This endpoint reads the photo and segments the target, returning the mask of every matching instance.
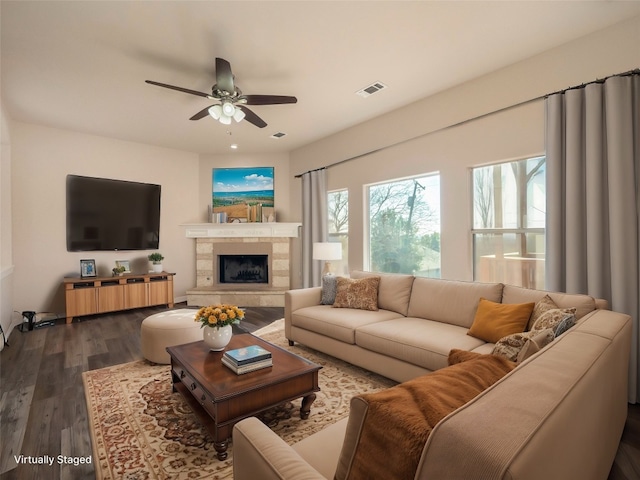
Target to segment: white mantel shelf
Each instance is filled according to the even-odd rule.
[[[283,222],[261,223],[256,222],[254,223],[230,223],[216,224],[212,223],[190,224],[183,224],[186,230],[186,238],[236,238],[259,237],[292,237],[297,238],[299,235],[299,228],[303,224],[299,223],[287,223]]]

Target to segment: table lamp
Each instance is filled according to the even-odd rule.
[[[324,268],[322,274],[323,275],[332,273],[330,260],[340,260],[342,257],[342,244],[338,242],[313,242],[313,251],[312,256],[314,260],[321,260],[325,261]]]

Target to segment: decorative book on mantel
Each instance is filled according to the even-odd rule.
[[[257,345],[249,346],[227,351],[223,354],[222,363],[237,374],[242,374],[265,368],[272,366],[272,354],[267,350]]]

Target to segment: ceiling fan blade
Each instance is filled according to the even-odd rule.
[[[267,126],[267,123],[263,120],[256,114],[244,105],[240,105],[236,104],[236,107],[241,109],[245,114],[245,120],[260,128],[263,128]]]
[[[208,98],[214,98],[209,94],[184,88],[171,85],[157,82],[149,80],[145,80],[146,83],[163,87],[179,91],[186,93],[203,97]]]
[[[210,108],[214,105],[212,105],[205,108],[191,117],[189,120],[199,120],[209,115],[209,108]]]
[[[242,98],[246,99],[246,105],[263,105],[286,104],[290,104],[297,103],[297,98],[293,96],[269,95],[244,95]]]
[[[216,84],[218,89],[232,95],[235,91],[233,75],[231,69],[230,63],[222,58],[216,58]]]

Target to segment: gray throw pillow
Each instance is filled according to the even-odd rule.
[[[327,274],[322,277],[322,282],[321,305],[333,305],[335,301],[336,294],[337,288],[337,278],[335,275]]]

